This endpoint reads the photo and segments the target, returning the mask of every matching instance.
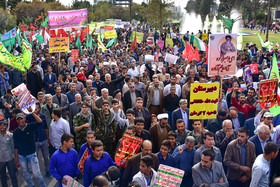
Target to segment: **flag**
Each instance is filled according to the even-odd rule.
[[[80,35],[80,39],[81,43],[84,41],[84,37],[87,36],[87,27],[83,27],[85,28],[83,29]]]
[[[279,71],[277,63],[276,55],[274,54],[273,53],[273,58],[272,65],[270,70],[269,79],[278,79],[278,81],[280,80]],[[275,105],[268,110],[273,114],[274,117],[280,114],[280,108],[279,104],[280,100],[280,90],[279,85],[278,83],[277,100],[277,101]]]
[[[135,33],[135,34],[132,44],[130,48],[131,49],[135,48],[135,47],[137,43],[136,32]]]
[[[271,46],[273,47],[274,43],[275,42],[271,42],[270,45]]]
[[[41,24],[42,27],[47,27],[48,25],[48,19],[49,21],[48,17],[48,15]]]
[[[264,47],[264,42],[260,35],[258,34],[260,33],[257,33],[261,46]]]
[[[15,46],[16,42],[16,38],[12,38],[10,33],[9,35],[9,39],[7,39],[3,41],[2,42],[2,43],[8,51],[11,51],[13,47],[14,44]]]
[[[68,37],[68,34],[66,33],[64,29],[58,29],[57,36],[58,37]]]
[[[86,45],[87,49],[89,46],[90,50],[92,50],[93,46],[92,41],[92,36],[87,33]]]
[[[81,45],[80,37],[79,35],[76,41],[76,44],[79,50],[79,54],[82,55],[83,53]]]
[[[8,52],[6,48],[4,46],[2,42],[0,42],[0,62],[11,66],[21,71],[25,71],[30,68],[31,63],[32,59],[32,46],[25,39],[21,38],[22,44],[21,42],[22,51],[22,55],[20,56],[15,56]]]
[[[189,64],[191,62],[195,55],[195,51],[194,50],[189,43],[190,42],[187,42],[186,46],[182,54],[182,55],[184,58],[189,60]]]
[[[44,42],[43,35],[42,34],[42,30],[37,34],[35,35],[35,39],[34,37],[31,39],[35,40],[36,37],[37,40],[39,45],[43,44]]]
[[[20,29],[18,28],[16,36],[17,44],[20,45],[21,45],[21,37],[20,34],[21,36]]]
[[[93,45],[95,45],[95,47],[98,47],[98,45],[93,38],[92,41]]]
[[[37,26],[41,25],[41,24],[44,20],[44,8],[40,10],[38,15],[36,19],[33,19],[33,26],[37,27]]]
[[[194,57],[197,61],[197,62],[201,60],[200,57],[197,47],[195,51]]]
[[[34,24],[30,24],[30,29],[33,30],[37,30],[37,28],[38,27],[34,26]]]
[[[197,48],[201,51],[206,51],[206,46],[204,42],[198,38],[199,37],[194,36],[195,42],[196,40]]]
[[[98,49],[100,49],[101,48],[103,53],[104,52],[106,51],[106,47],[104,45],[101,41],[100,37],[98,37]]]
[[[43,26],[43,38],[44,44],[47,44],[48,40],[49,42],[50,36],[45,28]]]
[[[226,29],[231,30],[233,26],[234,22],[234,20],[229,18],[226,18],[222,16],[222,20],[224,29]]]
[[[23,29],[23,37],[27,42],[28,40],[26,37],[25,31]]]
[[[116,41],[117,37],[115,37],[109,41],[106,46],[106,48],[108,48],[112,46],[112,45],[116,43]]]
[[[277,49],[279,47],[279,43],[277,42],[275,46]]]
[[[55,38],[56,36],[55,30],[50,30],[49,32],[52,38]]]

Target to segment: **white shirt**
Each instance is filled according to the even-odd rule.
[[[131,78],[132,80],[134,76],[138,76],[139,74],[139,72],[137,68],[131,69],[133,68],[130,68],[127,73],[131,76]]]
[[[71,134],[70,133],[70,127],[68,121],[62,118],[60,118],[57,122],[53,120],[51,121],[50,128],[50,135],[49,133],[50,141],[51,143],[54,148],[59,149],[59,148],[62,144],[61,143],[61,136],[65,133]]]
[[[170,92],[170,90],[171,84],[169,84],[164,87],[163,95],[164,97],[168,95]],[[176,84],[175,83],[176,90],[175,94],[180,98],[181,94],[181,89],[180,85]]]

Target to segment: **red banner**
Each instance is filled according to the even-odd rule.
[[[71,54],[71,59],[73,62],[77,62],[79,57],[79,49],[72,49]]]
[[[22,32],[24,31],[22,30],[27,31],[28,29],[28,27],[26,26],[20,26],[21,33]]]
[[[78,168],[80,169],[81,173],[83,173],[84,167],[84,163],[88,157],[89,155],[90,157],[90,154],[88,148],[86,148],[85,153],[84,151],[83,155],[80,160],[78,164]]]
[[[139,150],[143,140],[142,139],[137,137],[124,134],[122,138],[119,146],[116,153],[115,158],[116,164],[121,167],[126,167],[126,163],[128,159],[138,153]]]
[[[251,73],[254,74],[258,74],[258,64],[252,64],[250,65],[251,71]]]
[[[263,80],[260,82],[259,97],[259,102],[260,106],[264,109],[268,109],[272,107],[276,104],[277,100],[278,81],[278,79],[270,79],[268,80]]]

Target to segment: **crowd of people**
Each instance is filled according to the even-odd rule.
[[[242,77],[230,76],[224,77],[221,87],[223,95],[219,99],[217,119],[200,120],[189,120],[190,90],[191,84],[202,83],[220,83],[220,76],[208,76],[206,51],[200,51],[200,60],[193,59],[190,61],[182,56],[181,46],[175,29],[171,35],[175,46],[166,45],[167,33],[155,31],[151,36],[165,41],[163,49],[156,44],[152,46],[148,45],[145,40],[131,48],[131,27],[117,30],[119,46],[113,45],[105,51],[93,46],[93,51],[83,46],[83,53],[76,61],[72,57],[71,52],[50,54],[48,45],[39,45],[33,41],[33,58],[30,70],[26,73],[2,64],[0,68],[0,73],[2,120],[0,122],[0,171],[2,187],[8,186],[8,179],[13,187],[19,186],[17,179],[19,175],[23,176],[28,186],[47,186],[43,176],[56,178],[60,187],[70,182],[65,176],[69,176],[86,186],[130,186],[141,187],[152,186],[156,179],[159,163],[183,170],[184,174],[181,186],[204,186],[257,187],[280,186],[280,157],[278,153],[280,142],[280,119],[258,105],[259,88],[244,89],[239,86],[245,81]],[[272,54],[280,55],[276,48],[271,52],[256,48],[256,44],[246,44],[245,48],[237,53],[236,69],[238,70],[249,64],[258,64],[258,73],[253,75],[253,81],[258,83],[262,80],[267,79],[272,62]],[[128,159],[125,168],[117,166],[115,160],[116,151],[124,134],[143,138],[139,153]],[[35,111],[28,107],[29,114],[23,114],[10,90],[25,82],[30,92],[36,99]],[[173,64],[163,61],[167,53],[178,55],[177,63]],[[162,67],[144,59],[147,54],[155,56],[157,62],[164,62]],[[199,31],[199,37],[207,42],[209,31]],[[181,40],[193,43],[193,38],[188,31]],[[77,166],[85,154],[89,154],[82,168]],[[71,49],[78,49],[74,40],[71,44]],[[43,168],[40,168],[38,160],[43,160]]]

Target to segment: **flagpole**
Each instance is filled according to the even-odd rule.
[[[223,76],[221,76],[220,79],[220,85],[221,83],[220,90],[220,98],[221,100],[220,100],[218,109],[220,110],[221,108],[222,98],[222,88],[223,80]]]
[[[60,65],[60,51],[59,54],[59,64],[57,65]]]

